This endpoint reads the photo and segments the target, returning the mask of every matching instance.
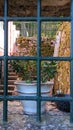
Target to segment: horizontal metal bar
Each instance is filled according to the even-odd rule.
[[[72,97],[41,97],[41,101],[72,101],[73,100]]]
[[[40,17],[39,20],[42,21],[71,21],[71,17]],[[8,15],[7,20],[10,21],[37,21],[38,20],[37,17],[38,16],[34,17],[12,17],[14,16],[10,17]],[[0,17],[0,20],[3,21],[4,21],[4,17]]]
[[[4,60],[4,56],[0,56],[0,60]]]
[[[0,56],[0,60],[5,60],[3,59],[12,60],[37,60],[38,58],[37,56]],[[39,56],[39,60],[47,60],[54,61],[52,60],[61,61],[69,61],[73,60],[73,58],[71,57],[40,57]]]
[[[37,56],[31,57],[33,56],[10,56],[12,57],[7,56],[6,58],[5,56],[5,60],[7,58],[9,60],[37,60],[38,58]],[[47,60],[54,61],[52,60],[61,61],[69,61],[73,60],[73,58],[69,57],[39,57],[39,61],[40,60]]]
[[[40,17],[39,20],[44,21],[71,21],[71,17]],[[7,17],[7,20],[10,21],[24,21],[22,20],[29,21],[37,21],[38,20],[37,17]]]
[[[40,20],[43,21],[71,21],[71,17],[40,17]]]
[[[4,99],[4,96],[0,96],[0,101]]]
[[[72,97],[50,97],[52,96],[48,97],[44,97],[32,96],[6,96],[6,100],[30,100],[37,101],[39,97],[40,102],[41,101],[73,101]]]
[[[71,57],[40,57],[40,60],[49,60],[53,61],[51,60],[62,61],[69,61],[73,60],[73,58]]]
[[[37,17],[7,17],[7,20],[10,21],[37,21]]]
[[[7,95],[6,100],[31,100],[35,101],[39,98],[36,96],[8,96]]]
[[[34,56],[36,57],[28,56],[12,56],[8,57],[10,56],[5,57],[9,60],[37,60],[38,57]]]
[[[4,21],[4,17],[0,17],[0,21]]]

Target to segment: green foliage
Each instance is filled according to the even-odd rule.
[[[41,27],[41,33],[42,34],[43,34],[43,36],[45,36],[45,33],[44,32],[46,31],[47,37],[44,37],[41,36],[41,49],[40,47],[41,56],[53,56],[54,49],[54,45],[52,44],[51,43],[52,40],[54,40],[54,36],[56,35],[57,28],[61,25],[59,24],[61,23],[57,22],[55,24],[52,22],[47,22],[47,24],[45,24],[43,23],[45,22],[42,22]],[[12,64],[13,68],[17,73],[19,77],[23,80],[27,80],[25,81],[30,82],[34,80],[37,80],[37,65],[36,61],[30,60],[32,61],[27,60],[29,61],[19,60],[14,60],[10,63]],[[16,54],[17,52],[13,55],[31,56],[33,56],[37,55],[37,39],[33,37],[34,38],[26,37],[19,37],[17,40],[18,53],[19,53],[21,54]],[[41,81],[44,82],[45,82],[53,78],[54,78],[55,74],[56,74],[56,70],[57,64],[55,61],[41,61],[41,66],[40,70],[41,74],[40,73],[41,77]],[[30,29],[31,27],[31,22],[28,22],[26,25],[26,29],[28,26],[28,24]],[[32,25],[33,29],[36,24],[36,21],[34,26],[33,22]],[[52,29],[51,30],[51,31],[48,30]],[[45,26],[45,25],[46,25],[46,29]],[[47,31],[45,30],[47,29]]]
[[[54,38],[54,36],[55,36],[58,29],[61,25],[61,22],[42,22],[41,25],[41,36],[45,37]],[[29,37],[31,37],[35,36],[36,38],[37,34],[37,22],[31,22],[33,21],[27,22],[23,22],[17,21],[19,22],[15,21],[14,24],[16,25],[16,29],[20,30],[20,34],[22,34],[21,30],[22,32],[21,27],[22,26],[20,25],[25,24],[26,29],[29,35]]]
[[[16,29],[19,30],[21,30],[21,26],[20,22],[16,22],[18,21],[12,23],[15,25],[16,25]]]
[[[61,26],[61,22],[42,22],[41,27],[41,36],[45,37],[45,36],[49,38],[54,38],[54,35],[55,37],[57,30],[58,32],[58,28]]]
[[[22,80],[26,80],[26,82],[30,82],[34,80],[37,80],[37,65],[36,61],[30,60],[31,61],[26,60],[28,61],[20,60],[14,60],[10,62],[12,63],[11,64],[13,67],[14,71],[16,71],[18,75]],[[41,64],[41,81],[44,82],[45,82],[53,78],[54,78],[55,74],[56,74],[56,70],[57,64],[55,61],[42,61]]]
[[[50,61],[52,62],[49,61],[47,62],[42,62],[41,69],[41,78],[43,82],[54,78],[57,71],[56,72],[57,64],[55,61]]]

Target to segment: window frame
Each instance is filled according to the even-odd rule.
[[[73,33],[73,0],[71,0],[71,13],[70,17],[42,17],[41,14],[41,0],[37,0],[37,16],[35,17],[11,17],[7,16],[8,8],[8,0],[4,0],[4,16],[2,17],[0,17],[0,21],[3,21],[4,23],[4,56],[0,56],[0,60],[3,60],[4,62],[4,95],[0,96],[0,100],[3,101],[3,121],[6,122],[7,122],[8,118],[8,111],[7,113],[8,101],[11,100],[32,100],[37,101],[37,121],[41,121],[41,101],[69,101],[70,103],[70,122],[72,122],[73,124],[73,79],[72,81],[73,73],[73,49],[72,51],[73,45],[73,35],[72,37]],[[41,57],[40,50],[41,46],[40,42],[41,44],[41,22],[44,21],[70,21],[71,23],[71,53],[70,57]],[[69,61],[71,63],[70,66],[70,97],[67,98],[67,97],[62,98],[58,97],[60,98],[52,97],[41,97],[41,93],[40,82],[41,81],[40,76],[40,72],[41,62],[42,60],[46,60],[53,61],[53,60],[58,61]],[[21,96],[9,96],[7,95],[8,89],[8,60],[20,60],[18,59],[23,60],[36,60],[37,62],[37,78],[38,76],[37,83],[37,96],[33,96],[35,97],[33,99],[32,96],[28,97],[27,95],[27,97]],[[37,36],[38,43],[37,56],[30,57],[29,55],[29,57],[27,56],[28,57],[22,56],[8,56],[8,21],[37,21],[38,27],[38,38]]]

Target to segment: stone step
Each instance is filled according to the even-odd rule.
[[[14,72],[8,72],[8,75],[11,76],[15,76],[17,74]]]
[[[14,92],[15,91],[10,91],[9,89],[8,94],[9,95],[15,95]],[[4,91],[2,90],[0,90],[0,95],[3,95],[4,93]]]
[[[8,78],[8,80],[16,80],[17,78],[17,76],[15,75],[9,75]]]
[[[8,79],[15,79],[15,81],[18,77],[16,74],[12,73],[10,74],[9,72],[8,77]]]
[[[14,83],[16,80],[18,76],[17,77],[16,72],[13,71],[12,67],[9,62],[10,62],[9,60],[8,65],[8,95],[14,95],[15,92],[14,91],[15,86]],[[3,79],[0,85],[0,95],[3,95],[4,84],[3,86],[4,82],[4,81]]]
[[[13,72],[13,70],[14,69],[10,68],[8,70],[9,74],[11,72]]]
[[[16,85],[8,85],[8,90],[14,90],[15,86]],[[3,90],[4,89],[4,85],[1,84],[0,86],[0,90]]]
[[[9,80],[11,79],[8,80],[8,85],[14,85],[14,82],[17,80],[13,79]],[[3,81],[2,79],[1,84],[4,84],[4,80]]]
[[[15,80],[8,80],[8,84],[10,85],[14,85]]]
[[[8,68],[10,68],[11,67],[12,69],[12,65],[10,64],[8,64]]]

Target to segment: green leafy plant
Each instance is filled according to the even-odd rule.
[[[33,80],[37,80],[37,65],[36,61],[32,60],[28,61],[30,60],[23,61],[25,60],[13,60],[12,62],[11,60],[11,65],[12,65],[14,72],[15,70],[17,74],[20,79],[25,80],[27,81],[25,82],[32,82]],[[53,78],[54,78],[55,75],[57,71],[56,72],[57,63],[54,61],[42,61],[41,64],[41,69],[40,67],[41,71],[40,69],[41,75],[41,82],[45,82]]]
[[[43,82],[47,81],[54,78],[57,71],[56,69],[57,67],[57,63],[54,61],[50,61],[52,62],[49,61],[47,62],[42,62],[41,65],[41,78]]]

